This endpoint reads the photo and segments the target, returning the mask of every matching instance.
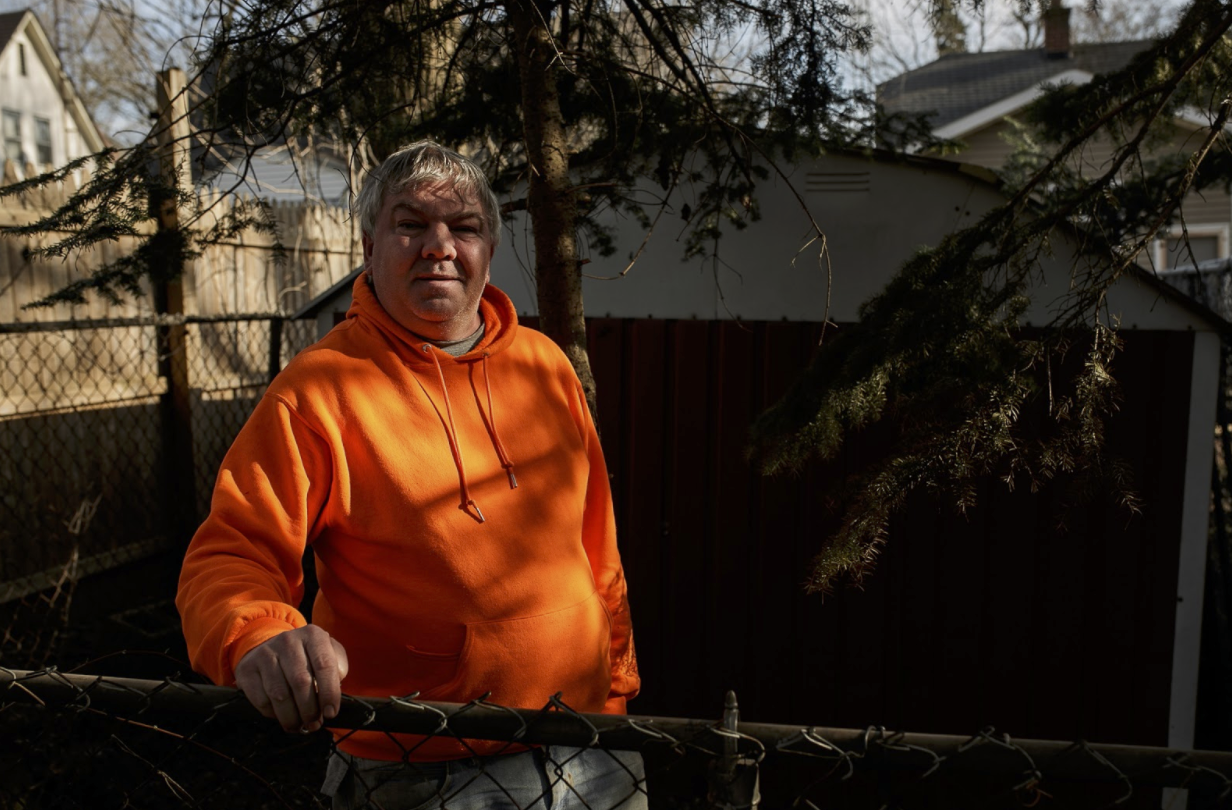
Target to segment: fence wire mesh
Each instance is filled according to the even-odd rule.
[[[222,457],[270,379],[287,360],[314,339],[314,324],[265,315],[210,318],[155,318],[0,325],[0,612],[9,611],[9,628],[15,611],[37,607],[40,592],[65,588],[64,571],[83,576],[140,558],[179,540],[206,507],[213,479]]]
[[[1182,806],[1177,787],[1190,808],[1227,806],[1232,792],[1232,754],[1016,739],[986,728],[968,737],[893,733],[880,729],[822,729],[739,722],[733,696],[713,721],[578,714],[555,698],[536,710],[511,709],[480,699],[467,704],[421,703],[414,695],[381,699],[346,697],[330,731],[290,736],[259,715],[236,690],[187,682],[176,677],[148,680],[0,669],[0,726],[9,749],[0,761],[0,805],[7,807],[330,807],[320,787],[330,781],[336,807],[587,807],[596,810],[639,807],[1113,807]],[[395,742],[402,759],[377,762],[333,756],[354,734],[375,732]],[[445,739],[459,746],[460,758],[445,763],[417,761],[416,754],[428,741]],[[476,739],[501,741],[494,756],[472,757]]]

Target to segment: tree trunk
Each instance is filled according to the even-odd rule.
[[[522,100],[523,129],[529,167],[528,212],[531,220],[535,252],[535,270],[540,329],[563,349],[581,381],[593,417],[597,415],[596,388],[588,357],[576,229],[577,209],[569,173],[567,140],[556,79],[559,68],[556,46],[546,25],[552,5],[531,0],[510,0],[508,11],[515,35],[514,47],[518,61]]]

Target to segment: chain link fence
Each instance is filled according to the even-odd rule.
[[[1226,807],[1232,794],[1232,754],[1143,747],[1015,739],[987,728],[969,736],[890,733],[883,729],[827,729],[741,722],[733,694],[712,720],[579,714],[555,698],[537,710],[511,709],[480,699],[467,704],[422,703],[413,695],[383,699],[346,697],[330,732],[290,735],[258,715],[238,691],[169,678],[150,680],[0,669],[0,727],[8,750],[0,762],[0,807],[325,807],[331,802],[317,790],[329,773],[346,807],[389,807],[391,791],[420,794],[413,804],[428,807],[588,807],[597,810],[644,806],[725,808],[1066,807]],[[376,765],[362,760],[327,768],[326,761],[357,730],[383,733],[400,746],[403,760]],[[430,740],[445,737],[457,743],[462,758],[446,764],[416,761],[416,751]],[[477,739],[503,742],[499,754],[480,758],[466,755]],[[581,777],[582,773],[602,774],[603,790]]]
[[[204,512],[220,460],[272,376],[292,356],[314,339],[314,324],[267,315],[202,318],[161,317],[0,325],[0,609],[34,602],[79,577],[131,561],[183,540]]]

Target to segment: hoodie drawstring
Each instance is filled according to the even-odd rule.
[[[444,398],[447,418],[447,435],[451,450],[459,476],[460,482],[461,502],[459,509],[470,514],[467,506],[474,507],[478,522],[482,523],[486,522],[484,516],[476,503],[470,496],[461,451],[456,438],[456,431],[447,387],[441,365],[428,344],[424,344],[421,349],[432,358],[437,370]]]
[[[475,516],[480,523],[486,522],[482,512],[477,504],[470,496],[461,450],[456,437],[456,430],[447,386],[442,367],[436,355],[431,349],[430,344],[424,344],[421,348],[433,361],[437,370],[445,405],[447,423],[446,428],[447,437],[459,476],[461,502],[459,508],[467,514],[471,514],[469,507],[473,507]],[[510,488],[515,490],[518,486],[513,463],[497,432],[490,380],[487,367],[487,359],[489,355],[486,351],[482,356],[482,367],[488,408],[487,415],[480,413],[502,467],[508,476]]]
[[[482,355],[482,365],[488,404],[488,417],[485,422],[502,467],[507,473],[511,489],[516,489],[518,485],[514,470],[514,466],[497,432],[491,388],[487,365],[488,351]]]

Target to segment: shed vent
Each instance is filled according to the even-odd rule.
[[[857,192],[869,192],[871,184],[869,171],[861,172],[811,172],[806,175],[805,192],[823,194]]]

